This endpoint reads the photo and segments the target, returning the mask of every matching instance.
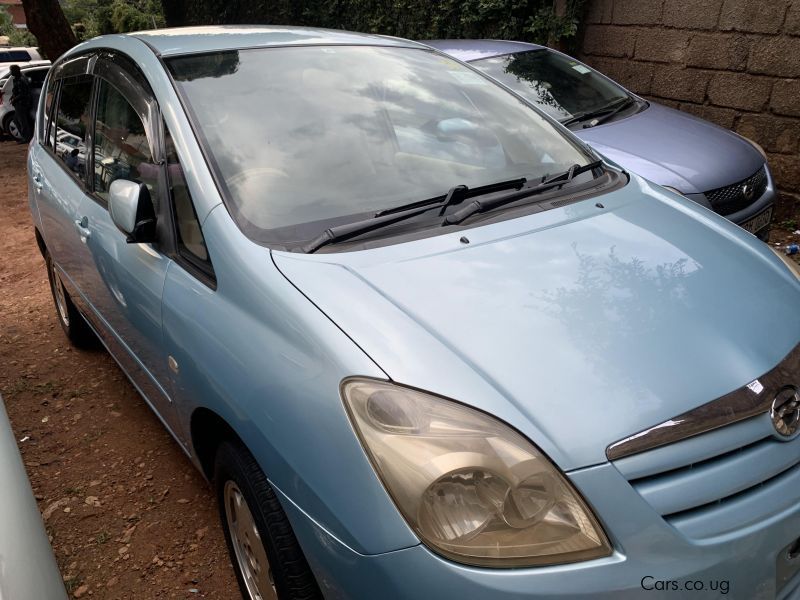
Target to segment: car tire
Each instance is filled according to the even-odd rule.
[[[310,600],[323,599],[318,585],[276,495],[252,454],[240,442],[226,441],[221,444],[216,454],[214,481],[222,525],[229,553],[243,598],[247,600]]]
[[[51,292],[54,302],[58,321],[70,342],[76,347],[90,349],[96,348],[99,342],[93,331],[73,303],[69,294],[64,287],[61,278],[49,253],[45,251],[45,260]]]
[[[5,115],[2,122],[2,132],[16,139],[20,139],[19,133],[16,129],[16,125],[14,121],[14,110]],[[16,136],[12,131],[12,130],[16,132]]]

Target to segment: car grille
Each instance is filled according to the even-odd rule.
[[[705,192],[705,196],[710,202],[714,211],[722,215],[729,215],[745,208],[763,195],[767,186],[767,180],[766,167],[764,166],[754,174],[746,179],[734,184]],[[743,190],[745,186],[751,186],[753,190],[753,194],[749,198],[744,195]]]
[[[646,502],[669,523],[690,538],[705,539],[740,529],[768,518],[797,504],[800,499],[800,437],[788,442],[777,440],[768,415],[759,416],[666,446],[617,460],[614,464]]]

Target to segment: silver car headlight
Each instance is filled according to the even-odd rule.
[[[794,261],[784,254],[778,251],[772,247],[768,246],[773,252],[788,268],[799,280],[800,278],[800,266]]]
[[[534,445],[510,427],[483,413],[450,400],[386,382],[352,377],[342,383],[342,393],[350,418],[375,469],[406,521],[428,547],[456,561],[474,565],[500,567],[545,565],[592,559],[611,555],[611,546],[597,519],[565,477]]]

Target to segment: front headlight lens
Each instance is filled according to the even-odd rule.
[[[458,562],[486,566],[529,566],[571,562],[609,556],[611,547],[599,523],[583,500],[554,465],[524,437],[506,425],[483,413],[452,401],[382,381],[354,378],[343,382],[342,394],[353,424],[378,474],[406,520],[426,545]]]
[[[788,268],[799,280],[800,278],[800,266],[793,260],[783,253],[770,246],[768,246],[773,252]]]

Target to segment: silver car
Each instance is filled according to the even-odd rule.
[[[0,396],[0,497],[0,600],[64,600],[68,598],[34,497]]]

